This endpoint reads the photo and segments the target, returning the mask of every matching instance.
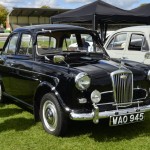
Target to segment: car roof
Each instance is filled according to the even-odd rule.
[[[50,31],[59,30],[89,30],[83,27],[76,26],[64,24],[43,24],[41,25],[34,25],[21,27],[14,30],[13,32],[21,32],[25,31],[36,32],[46,30],[52,30]]]
[[[147,25],[143,26],[135,26],[123,28],[115,31],[116,32],[129,31],[127,32],[135,31],[139,31],[137,32],[141,31],[146,32],[150,32],[150,25]]]

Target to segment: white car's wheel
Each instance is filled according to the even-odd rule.
[[[63,112],[61,107],[60,106],[56,97],[54,97],[56,96],[50,93],[48,93],[44,95],[41,101],[40,110],[40,117],[44,128],[48,133],[58,136],[60,136],[64,134],[67,128],[67,119],[64,114],[64,112]]]

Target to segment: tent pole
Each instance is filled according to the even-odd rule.
[[[107,30],[108,28],[108,24],[105,23],[104,26],[104,39],[103,39],[105,42]]]
[[[104,27],[104,23],[102,22],[100,22],[100,26],[101,38],[102,44],[104,41],[104,29],[105,31]]]
[[[92,21],[93,30],[96,30],[96,15],[94,14]]]

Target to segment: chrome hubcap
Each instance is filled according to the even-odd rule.
[[[51,130],[49,131],[54,131],[56,129],[58,120],[58,116],[56,108],[54,104],[55,103],[53,103],[49,100],[48,100],[44,103],[43,108],[43,117],[44,123],[47,129]]]

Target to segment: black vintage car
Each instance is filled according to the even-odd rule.
[[[19,102],[32,109],[36,120],[40,119],[45,130],[49,133],[55,135],[62,135],[65,133],[69,119],[78,121],[93,120],[94,123],[98,123],[101,118],[109,118],[110,122],[110,126],[114,126],[143,121],[145,112],[150,110],[150,94],[149,90],[150,84],[150,67],[139,63],[129,61],[111,60],[104,49],[102,48],[98,33],[81,27],[66,25],[52,25],[41,25],[19,28],[13,31],[6,41],[6,42],[0,56],[0,102],[3,102],[5,96],[10,97]],[[85,48],[82,42],[87,37],[91,36],[92,42]],[[77,46],[71,46],[75,42]]]

